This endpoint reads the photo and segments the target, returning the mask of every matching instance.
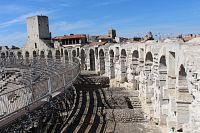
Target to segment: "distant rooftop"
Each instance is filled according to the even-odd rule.
[[[57,36],[52,39],[55,40],[62,40],[67,39],[80,38],[86,38],[86,35],[82,34],[74,34],[76,35],[72,34],[71,35]]]

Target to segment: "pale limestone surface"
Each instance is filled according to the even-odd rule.
[[[63,60],[70,60],[74,57],[78,57],[80,60],[82,70],[90,70],[103,75],[110,77],[112,86],[122,86],[127,87],[131,90],[138,90],[140,99],[142,103],[143,111],[147,114],[148,118],[152,120],[159,125],[167,127],[167,132],[175,132],[178,130],[183,130],[183,132],[189,132],[193,133],[200,132],[200,91],[200,57],[199,59],[200,51],[200,39],[196,38],[188,42],[184,42],[178,39],[169,39],[162,41],[149,41],[141,43],[119,44],[115,44],[97,45],[93,46],[87,45],[80,47],[80,45],[76,46],[62,47],[57,45],[56,49],[49,47],[49,42],[37,37],[28,38],[26,45],[21,49],[17,50],[5,49],[1,49],[1,56],[5,55],[9,55],[12,51],[17,58],[20,51],[25,58],[28,51],[30,57],[33,57],[34,50],[39,57],[43,51],[46,58],[49,53],[52,53],[52,58],[57,58],[58,56]],[[37,42],[37,48],[33,47],[36,40]],[[49,34],[46,32],[42,32],[42,34]]]

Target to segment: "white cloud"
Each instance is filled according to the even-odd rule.
[[[10,34],[4,35],[6,34],[2,35],[1,33],[0,38],[0,46],[11,46],[13,45],[21,47],[24,43],[25,43],[27,34],[23,32],[15,32]]]
[[[104,1],[95,3],[94,7],[102,6],[106,6],[116,4],[126,2],[131,0],[106,0],[108,1]]]
[[[10,4],[8,5],[0,5],[1,12],[0,13],[1,14],[8,14],[13,13],[11,14],[16,13],[20,13],[24,12],[28,10],[28,8],[24,6],[14,4]]]
[[[39,11],[33,12],[23,15],[19,16],[11,20],[4,22],[0,23],[0,28],[4,28],[10,26],[14,24],[21,23],[25,22],[25,21],[27,17],[36,15],[45,14],[46,15],[52,12],[53,11],[41,11],[43,10]]]
[[[67,22],[61,22],[55,23],[51,25],[50,24],[50,28],[53,33],[66,32],[72,31],[75,30],[84,29],[92,27],[94,25],[92,21],[78,21],[76,22],[69,22],[71,23]]]

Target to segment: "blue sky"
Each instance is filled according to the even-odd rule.
[[[6,1],[0,0],[0,45],[16,45],[21,47],[25,44],[27,35],[26,30],[26,17],[36,15],[41,15],[41,14],[49,16],[50,30],[53,36],[68,34],[73,33],[82,33],[94,35],[100,35],[107,34],[107,30],[111,27],[117,30],[118,36],[123,36],[127,37],[140,36],[145,34],[149,31],[152,31],[154,35],[159,33],[164,36],[171,35],[194,33],[200,33],[200,0],[18,0]]]

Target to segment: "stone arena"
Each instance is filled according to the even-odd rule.
[[[188,133],[200,133],[200,69],[200,57],[200,38],[196,37],[187,42],[179,38],[159,40],[148,40],[143,42],[123,43],[112,43],[114,42],[80,45],[81,40],[74,40],[74,45],[68,45],[62,46],[60,42],[52,39],[49,31],[48,16],[34,16],[27,18],[27,41],[24,47],[18,49],[1,47],[0,52],[1,61],[0,90],[0,132],[43,132],[47,133],[52,132],[91,132],[106,133],[117,132],[152,133],[175,133],[179,132]],[[42,113],[44,117],[39,117]]]

